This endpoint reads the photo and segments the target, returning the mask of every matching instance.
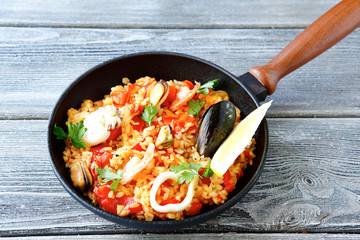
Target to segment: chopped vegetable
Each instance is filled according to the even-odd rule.
[[[145,122],[138,116],[136,116],[132,118],[132,122],[131,125],[133,128],[135,130],[139,132],[143,130],[145,126]],[[132,124],[134,123],[135,123],[136,124]]]
[[[151,103],[150,105],[146,106],[145,107],[141,117],[141,119],[147,123],[150,127],[153,120],[157,113],[157,107],[152,105]]]
[[[91,162],[96,162],[97,166],[101,168],[105,166],[109,163],[113,156],[112,155],[109,151],[100,151],[93,148],[91,148],[92,154],[91,158]]]
[[[232,180],[231,175],[228,169],[223,176],[224,183],[225,187],[225,190],[230,193],[232,191],[235,189],[235,184]]]
[[[118,170],[117,173],[115,173],[108,169],[101,168],[97,168],[96,171],[97,175],[98,173],[100,178],[101,177],[103,182],[108,182],[113,180],[117,180],[110,185],[110,189],[114,192],[116,192],[117,185],[119,184],[122,178],[123,172],[123,170]]]
[[[115,91],[110,94],[111,97],[114,103],[114,105],[119,106],[121,107],[125,105],[128,99],[128,95],[129,95],[127,90],[123,89],[117,91]]]
[[[188,215],[192,215],[193,216],[199,214],[201,210],[202,206],[202,204],[197,202],[193,202],[190,206],[190,208],[186,211]]]
[[[199,90],[198,89],[196,93],[201,93],[205,95],[209,94],[209,89],[214,89],[216,85],[216,83],[220,80],[219,78],[214,80],[213,80],[206,83],[202,85],[200,89]]]
[[[71,140],[72,145],[76,148],[80,149],[82,148],[86,148],[85,143],[82,138],[84,134],[87,130],[84,126],[83,121],[77,122],[79,123],[73,124],[71,121],[68,126],[68,130],[69,134],[67,135],[63,129],[55,125],[53,131],[53,132],[57,137],[57,139],[62,140],[64,140],[70,138]]]
[[[205,170],[202,175],[203,176],[209,178],[207,177],[212,177],[214,173],[210,167],[211,163],[211,159],[207,166]]]
[[[198,116],[201,110],[206,103],[207,102],[202,102],[201,100],[197,99],[196,101],[192,100],[189,101],[189,106],[188,113],[194,116],[196,116],[196,117],[198,121]]]
[[[104,210],[116,215],[118,214],[117,211],[117,207],[118,205],[122,205],[129,210],[128,214],[133,214],[142,211],[142,207],[140,203],[137,203],[133,197],[128,196],[124,195],[121,197],[109,198],[108,194],[111,190],[107,184],[102,184],[104,185],[95,186],[93,191],[99,204]]]
[[[192,180],[195,175],[199,176],[201,179],[201,177],[198,173],[198,172],[201,167],[201,165],[193,162],[190,162],[190,164],[184,161],[181,165],[177,166],[173,166],[168,169],[176,173],[183,171],[179,177],[177,181],[178,184],[183,184],[181,183],[185,182],[188,184]]]

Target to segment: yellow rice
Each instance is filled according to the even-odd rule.
[[[155,219],[182,219],[188,215],[186,210],[178,212],[160,213],[155,211],[150,204],[150,190],[153,182],[160,173],[168,171],[170,166],[180,165],[182,161],[199,163],[205,169],[210,159],[199,155],[195,147],[196,135],[199,122],[186,122],[184,130],[174,134],[173,144],[167,149],[156,149],[153,158],[147,166],[129,182],[124,185],[119,184],[116,193],[110,191],[108,197],[113,198],[125,196],[135,197],[135,207],[141,204],[141,211],[129,215],[129,206],[117,205],[117,214],[148,221]],[[142,158],[149,143],[154,143],[161,127],[164,125],[161,118],[168,117],[173,117],[188,113],[188,107],[183,107],[173,112],[167,107],[161,107],[153,121],[152,127],[145,126],[144,130],[139,132],[132,127],[137,124],[132,120],[134,116],[141,116],[141,111],[132,111],[137,106],[144,106],[149,104],[149,99],[146,93],[152,85],[148,83],[154,83],[155,79],[147,77],[136,80],[135,85],[135,92],[130,98],[128,103],[119,109],[122,115],[121,134],[115,141],[110,141],[107,147],[100,151],[109,151],[114,155],[106,167],[114,172],[123,168],[132,157]],[[209,185],[200,180],[196,188],[192,203],[211,204],[221,204],[225,202],[229,193],[225,188],[224,178],[213,175],[210,179]],[[106,105],[115,105],[110,94],[98,101],[84,100],[79,109],[68,109],[68,120],[66,124],[70,122],[76,123],[83,120],[92,112]],[[80,160],[93,171],[97,166],[95,162],[91,162],[92,151],[89,146],[80,150],[74,147],[68,143],[63,153],[63,158],[68,168]],[[173,181],[169,181],[162,185],[158,191],[156,201],[160,203],[166,200],[175,199],[181,202],[186,196],[188,184],[184,183],[180,185]],[[238,181],[238,177],[251,161],[254,156],[255,140],[253,139],[250,147],[246,150],[251,157],[241,154],[229,169],[230,181],[234,184]],[[210,94],[201,96],[201,100],[206,101],[206,104],[200,115],[213,104],[224,99],[223,93],[215,91]],[[92,190],[94,186],[103,183],[99,177],[93,183],[93,187],[88,191],[83,193],[92,200],[93,204],[98,204],[96,197]],[[113,87],[110,91],[127,90],[130,84],[128,79],[123,79],[123,85]],[[137,143],[145,150],[141,151],[132,149]],[[168,81],[168,85],[174,85],[174,81]],[[238,110],[237,123],[239,122],[239,114]]]

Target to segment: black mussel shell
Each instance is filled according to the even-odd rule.
[[[203,115],[200,122],[196,142],[197,146],[197,150],[200,154],[206,157],[212,157],[221,144],[232,131],[235,123],[236,113],[236,109],[234,104],[229,101],[220,101],[207,109]]]

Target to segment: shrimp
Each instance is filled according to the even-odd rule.
[[[180,89],[178,91],[174,101],[171,104],[169,108],[172,111],[174,111],[182,107],[194,97],[196,93],[200,88],[201,87],[200,83],[196,82],[195,86],[190,91],[189,88],[185,87],[180,87]]]
[[[148,165],[153,158],[154,154],[155,146],[153,143],[150,143],[147,148],[147,149],[143,158],[141,159],[137,157],[132,157],[129,161],[125,166],[123,170],[123,177],[121,181],[121,184],[125,184],[132,180],[133,177]]]

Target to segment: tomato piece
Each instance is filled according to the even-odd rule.
[[[135,91],[134,92],[135,88],[136,85],[134,84],[129,84],[127,90],[128,93],[126,99],[126,103],[129,102],[130,98],[133,94]]]
[[[98,146],[96,147],[92,147],[91,150],[93,154],[90,160],[91,162],[95,161],[99,167],[103,168],[103,167],[109,163],[111,158],[112,158],[112,154],[108,151],[100,152],[100,151],[103,147]]]
[[[124,106],[126,103],[128,99],[128,92],[125,90],[117,90],[119,91],[114,91],[109,95],[111,96],[114,103],[114,105],[119,106]]]
[[[115,199],[108,198],[108,194],[110,191],[110,187],[107,185],[101,185],[99,186],[95,186],[94,191],[94,193],[99,204],[101,208],[102,208],[106,211],[115,214],[117,214],[117,205]]]
[[[95,186],[94,191],[94,193],[99,204],[101,208],[102,208],[106,211],[111,213],[117,215],[117,205],[122,205],[127,206],[135,203],[135,201],[133,197],[125,196],[125,195],[119,198],[115,197],[116,198],[109,198],[107,194],[111,191],[109,185],[106,184],[98,186]],[[130,213],[128,214],[137,213],[141,211],[142,211],[142,207],[140,203],[138,203],[134,206],[129,206],[129,209]]]
[[[122,205],[126,206],[131,205],[135,203],[136,203],[133,197],[125,196],[125,195],[118,199],[117,203],[118,205]],[[141,211],[142,211],[142,205],[139,203],[138,203],[134,206],[129,206],[129,208],[128,208],[130,212],[129,214],[137,213]]]
[[[188,80],[184,80],[183,83],[185,83],[190,89],[190,90],[194,88],[194,84],[190,81]]]
[[[130,213],[128,214],[138,213],[142,211],[142,206],[139,202],[137,206],[133,206],[129,207]]]
[[[176,117],[163,117],[162,120],[166,125],[172,125],[175,132],[177,133],[181,131],[181,130],[185,128],[185,124],[188,122],[196,123],[196,119],[194,116],[186,114],[181,114],[180,116]],[[188,129],[187,130],[187,131],[195,129],[197,129],[197,127],[193,126]]]
[[[116,199],[109,198],[105,198],[105,199],[101,201],[101,206],[104,210],[113,214],[117,215],[117,208]]]
[[[98,186],[95,186],[93,191],[99,203],[102,202],[100,201],[107,197],[109,192],[110,192],[110,187],[107,185],[102,185]]]
[[[225,188],[226,191],[230,193],[232,191],[235,189],[235,185],[231,180],[231,176],[229,170],[227,170],[225,174],[223,176]]]
[[[211,182],[210,178],[208,177],[204,177],[203,174],[205,170],[205,168],[200,168],[198,172],[199,174],[199,175],[203,177],[202,178],[200,178],[201,182],[209,186]]]
[[[169,92],[166,100],[164,101],[166,102],[170,102],[174,101],[175,98],[177,93],[177,88],[174,86],[169,86]]]
[[[190,209],[189,209],[185,212],[187,212],[187,214],[194,216],[192,215],[196,215],[200,213],[202,206],[202,204],[200,203],[195,202],[190,205]]]
[[[132,121],[136,123],[139,123],[137,124],[131,124],[131,126],[135,129],[133,130],[139,131],[139,132],[143,130],[145,126],[145,122],[138,116],[136,116],[132,118]]]
[[[143,149],[141,145],[140,144],[140,143],[137,144],[131,149],[139,151],[145,151],[145,149]]]
[[[164,124],[168,125],[172,125],[173,121],[175,121],[179,118],[177,117],[162,117],[162,122],[163,120]]]
[[[112,154],[110,152],[106,151],[102,154],[101,159],[101,163],[103,167],[109,163],[112,157]]]
[[[116,140],[117,138],[121,133],[121,129],[119,126],[118,128],[112,129],[110,131],[110,135],[107,140],[108,141]]]
[[[169,199],[167,200],[162,201],[160,205],[165,206],[163,205],[172,204],[176,204],[180,202],[176,199]]]

